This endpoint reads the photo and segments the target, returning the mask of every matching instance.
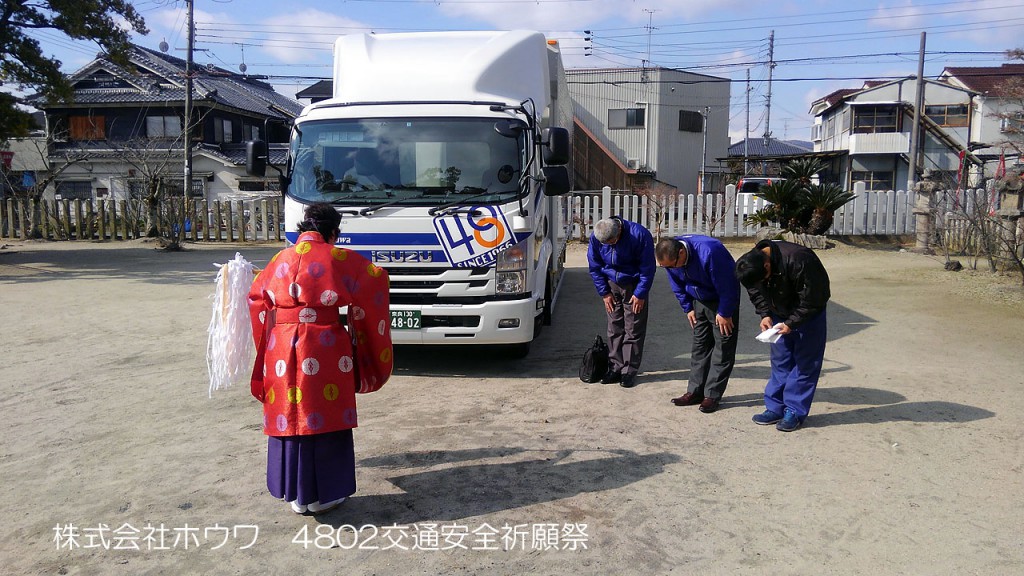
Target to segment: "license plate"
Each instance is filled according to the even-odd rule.
[[[391,320],[391,326],[392,330],[417,330],[421,328],[421,312],[418,310],[390,310]]]

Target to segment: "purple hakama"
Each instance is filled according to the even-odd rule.
[[[355,465],[352,429],[347,429],[329,433],[280,437],[268,436],[267,486],[271,494],[288,502],[297,501],[301,506],[316,502],[325,503],[349,496],[355,492]]]

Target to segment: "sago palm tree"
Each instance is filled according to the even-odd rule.
[[[758,212],[759,220],[764,221],[777,222],[783,229],[794,230],[799,224],[799,217],[801,210],[801,193],[803,188],[797,180],[774,181],[769,185],[761,187],[755,194],[770,204]]]
[[[814,184],[814,180],[817,175],[825,169],[826,165],[823,161],[817,158],[803,157],[788,162],[781,168],[781,175],[788,180],[792,180],[797,182],[803,187],[808,188]]]
[[[825,234],[832,226],[835,210],[844,205],[856,196],[853,192],[843,190],[839,185],[831,183],[812,185],[803,189],[800,194],[800,202],[805,208],[810,209],[811,214],[804,231],[809,234],[816,235]]]

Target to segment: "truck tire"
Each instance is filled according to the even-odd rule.
[[[553,308],[552,299],[553,297],[550,278],[546,283],[544,292],[545,304],[543,308],[540,323],[544,326],[550,326],[552,323]]]

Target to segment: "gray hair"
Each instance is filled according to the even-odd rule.
[[[616,218],[607,218],[599,221],[595,224],[593,233],[595,238],[604,245],[620,236],[619,235],[622,228],[622,224],[620,220]]]

